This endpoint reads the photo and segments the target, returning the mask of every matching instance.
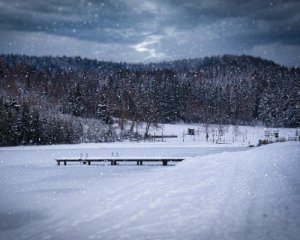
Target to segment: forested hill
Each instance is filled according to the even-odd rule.
[[[249,56],[235,56],[227,55],[219,57],[208,57],[200,59],[183,60],[151,64],[138,64],[116,63],[84,59],[77,57],[33,57],[17,55],[0,55],[0,91],[1,100],[0,104],[1,124],[7,124],[9,118],[16,120],[19,113],[26,109],[31,117],[35,114],[37,119],[46,114],[58,115],[62,114],[86,118],[98,118],[105,124],[112,124],[114,118],[119,120],[121,130],[123,121],[130,120],[134,123],[141,122],[151,123],[184,121],[189,122],[228,124],[251,124],[258,121],[264,122],[267,126],[290,127],[300,126],[300,69],[281,66],[273,62]]]

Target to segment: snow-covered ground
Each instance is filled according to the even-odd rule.
[[[300,129],[290,128],[269,128],[262,126],[246,126],[224,125],[211,125],[205,126],[205,124],[180,124],[163,124],[156,128],[151,128],[150,133],[152,135],[174,135],[179,136],[176,138],[164,139],[164,141],[175,143],[189,142],[192,143],[201,143],[201,145],[222,144],[229,144],[232,146],[242,146],[257,145],[259,139],[268,139],[272,141],[275,141],[274,133],[277,132],[279,138],[288,140],[290,138],[300,135]],[[188,129],[194,129],[195,134],[194,136],[188,135]],[[143,124],[140,129],[138,127],[138,132],[143,132]],[[208,139],[206,139],[206,132],[208,132]]]
[[[205,137],[202,143],[193,140],[182,142],[179,138],[176,142],[90,144],[26,147],[16,147],[0,148],[0,239],[163,239],[298,239],[300,234],[300,142],[277,143],[256,148],[243,147],[243,144],[220,144],[206,143]],[[112,152],[121,156],[166,156],[187,157],[186,160],[173,166],[165,167],[154,164],[141,166],[129,165],[115,166],[95,164],[90,166],[76,164],[64,166],[56,166],[54,159],[58,157],[72,157],[87,153],[91,156],[111,156]]]

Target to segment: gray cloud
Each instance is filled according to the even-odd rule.
[[[226,22],[233,18],[238,20],[237,24],[241,25],[248,30],[246,36],[253,40],[262,41],[276,40],[278,42],[300,44],[300,2],[296,0],[291,0],[283,1],[279,0],[271,1],[254,0],[250,1],[231,0],[223,1],[201,1],[193,0],[184,2],[179,0],[170,0],[170,4],[179,10],[182,17],[177,26],[185,28],[188,26],[193,28],[201,24],[208,24],[208,25],[219,22],[220,28],[224,27]],[[245,36],[244,32],[240,35]]]
[[[109,42],[124,41],[122,33],[126,29],[130,28],[136,16],[132,16],[128,15],[128,8],[126,5],[116,1],[111,2],[107,1],[100,2],[86,1],[73,1],[68,0],[58,2],[53,0],[49,1],[38,1],[30,0],[25,2],[14,0],[7,3],[1,2],[2,7],[0,11],[0,25],[3,30],[14,30],[30,32],[40,32],[49,33],[60,36],[62,35],[87,40],[96,40],[102,42]]]
[[[40,55],[58,53],[68,55],[79,55],[106,60],[125,61],[135,62],[169,60],[183,58],[202,57],[208,55],[216,55],[228,53],[239,54],[251,54],[269,58],[284,64],[299,66],[300,62],[300,2],[296,0],[254,0],[250,1],[234,0],[191,0],[187,1],[179,0],[104,0],[100,1],[96,0],[26,0],[0,0],[0,53],[20,53]],[[65,47],[59,47],[62,43],[68,45],[68,41],[72,45]],[[275,51],[278,46],[282,47],[280,51]],[[287,52],[281,50],[285,48]]]

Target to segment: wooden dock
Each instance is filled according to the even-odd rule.
[[[88,158],[84,159],[76,158],[67,158],[55,159],[57,163],[58,166],[62,163],[66,166],[68,162],[71,163],[75,162],[78,163],[90,165],[94,162],[108,162],[112,165],[118,165],[118,163],[123,162],[136,162],[138,166],[139,165],[143,165],[144,162],[161,162],[163,166],[167,166],[169,161],[170,162],[179,162],[184,160],[184,158],[166,157],[149,158],[139,157],[123,158],[125,157],[109,157],[105,158],[101,157],[102,158]]]

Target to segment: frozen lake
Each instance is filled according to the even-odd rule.
[[[166,144],[134,143],[120,144],[88,144],[30,147],[16,147],[0,148],[0,239],[10,240],[15,239],[31,240],[52,239],[164,239],[292,239],[299,234],[300,220],[297,214],[299,208],[296,203],[300,200],[300,194],[298,174],[300,170],[299,159],[299,144],[278,144],[259,148],[231,147],[227,145],[206,146],[189,143]],[[188,157],[185,161],[169,167],[153,164],[141,166],[127,164],[122,166],[100,166],[96,164],[89,166],[76,164],[58,167],[53,159],[63,157],[79,157],[81,152],[90,156],[111,156],[112,151],[120,156],[151,156]]]
[[[248,147],[233,147],[221,145],[210,145],[206,146],[190,143],[185,144],[159,143],[136,143],[118,144],[111,143],[113,144],[90,144],[68,145],[38,146],[0,148],[0,159],[2,164],[8,165],[23,164],[27,165],[34,164],[44,165],[55,164],[54,159],[59,158],[78,157],[82,156],[95,157],[110,157],[112,156],[127,157],[193,157],[226,152],[232,152],[241,151],[249,149]]]

